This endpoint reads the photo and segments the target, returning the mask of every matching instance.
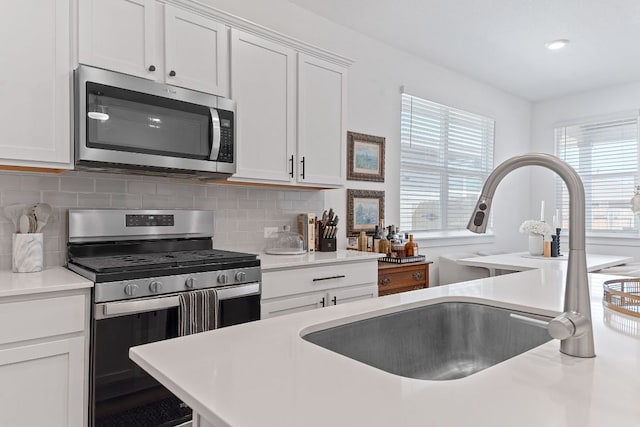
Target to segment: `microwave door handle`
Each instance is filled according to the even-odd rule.
[[[211,150],[209,160],[212,161],[216,161],[218,157],[220,148],[221,138],[220,120],[218,112],[216,109],[211,108],[210,111],[212,123],[212,139]]]

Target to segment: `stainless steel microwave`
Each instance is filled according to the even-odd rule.
[[[178,175],[202,178],[226,178],[236,171],[236,155],[235,130],[236,122],[235,103],[228,99],[114,72],[81,65],[75,71],[74,77],[75,139],[75,164],[77,169],[100,169],[110,171],[127,171],[167,175]]]

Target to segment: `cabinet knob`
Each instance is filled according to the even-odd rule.
[[[388,285],[391,281],[392,280],[388,277],[385,276],[380,279],[380,284],[383,285]]]
[[[416,280],[422,280],[424,277],[424,273],[422,272],[417,272],[413,273],[413,279]]]
[[[172,70],[169,72],[169,76],[174,77],[176,76],[176,72],[173,70]]]
[[[148,68],[149,71],[152,72],[156,71],[156,69],[155,65],[150,65]]]

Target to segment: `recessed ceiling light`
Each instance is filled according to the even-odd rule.
[[[545,47],[550,50],[557,50],[562,48],[566,46],[570,41],[567,39],[559,39],[557,40],[550,41],[546,43],[545,42]]]

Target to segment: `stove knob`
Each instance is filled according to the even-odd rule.
[[[152,281],[149,286],[149,290],[153,293],[157,293],[161,291],[162,287],[162,283],[158,281]]]
[[[226,284],[228,280],[228,278],[226,274],[225,273],[218,275],[217,282],[220,284]]]
[[[197,282],[197,279],[193,277],[190,277],[186,279],[185,283],[185,287],[191,289],[192,289],[196,286]]]
[[[128,283],[124,288],[124,293],[128,296],[133,296],[137,293],[138,285],[133,283]]]
[[[236,273],[235,278],[237,282],[242,282],[246,280],[246,273],[241,271]]]

